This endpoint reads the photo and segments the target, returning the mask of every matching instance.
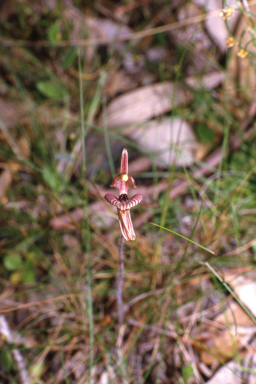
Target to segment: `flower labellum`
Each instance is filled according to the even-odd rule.
[[[128,174],[128,153],[126,149],[123,149],[122,154],[121,161],[120,174],[115,177],[112,182],[110,186],[118,189],[119,194],[119,198],[117,198],[113,195],[111,193],[107,193],[105,196],[106,201],[114,206],[116,206],[118,210],[118,214],[120,229],[125,240],[135,240],[136,237],[131,219],[130,212],[130,208],[135,206],[141,202],[143,198],[141,194],[135,194],[130,200],[128,197],[128,192],[129,188],[136,188],[136,186],[134,178]]]

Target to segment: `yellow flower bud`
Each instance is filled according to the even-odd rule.
[[[219,15],[221,17],[225,20],[229,20],[231,17],[234,11],[234,9],[229,7],[225,7],[224,10],[223,8]]]
[[[230,38],[226,39],[226,45],[229,47],[233,47],[235,44],[235,39],[232,37],[228,37]]]
[[[244,49],[239,49],[239,51],[237,53],[238,56],[242,58],[245,58],[248,54],[248,52]]]

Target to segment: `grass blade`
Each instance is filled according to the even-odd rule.
[[[189,239],[182,235],[177,233],[176,232],[159,225],[151,222],[149,223],[151,224],[165,230],[170,232],[190,242],[198,246],[203,249],[212,254],[213,254],[215,253],[211,250],[197,243],[190,239]]]

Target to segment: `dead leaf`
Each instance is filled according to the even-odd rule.
[[[214,322],[227,326],[229,329],[221,331],[211,331],[213,327],[208,326],[208,331],[211,332],[209,340],[206,344],[209,348],[211,352],[218,356],[221,360],[225,361],[236,353],[236,349],[241,349],[248,343],[252,335],[252,331],[250,331],[250,327],[255,327],[255,323],[236,301],[232,301],[226,311],[217,316],[214,320]],[[256,311],[255,299],[256,295],[256,284],[253,280],[254,276],[253,272],[249,272],[248,274],[243,276],[228,272],[225,276],[225,279],[229,284],[239,298],[251,312]],[[201,358],[204,363],[208,365],[216,363],[216,359],[213,355],[206,351],[201,351]]]
[[[156,120],[149,122],[139,127],[132,127],[128,128],[123,132],[132,139],[145,151],[152,154],[152,161],[162,166],[166,166],[175,162],[178,166],[189,165],[193,162],[193,154],[196,144],[196,138],[189,124],[185,121],[178,118],[168,120],[164,120],[160,122]]]
[[[26,138],[25,137],[21,137],[19,140],[19,147],[21,152],[25,157],[29,157],[31,152],[30,151],[29,143],[28,142]]]
[[[2,199],[5,195],[12,181],[12,174],[9,167],[6,165],[4,165],[0,164],[0,168],[2,168],[2,172],[0,174],[0,199]]]
[[[112,320],[111,316],[109,314],[105,314],[104,318],[100,323],[101,326],[105,327],[111,324]]]
[[[244,360],[238,362],[233,360],[229,362],[220,368],[209,381],[206,382],[206,384],[244,384],[245,382],[248,384],[255,384],[256,380],[256,375],[252,369],[256,363],[256,355],[255,350],[256,344],[254,341],[251,346],[251,353],[246,353]]]
[[[241,307],[237,302],[233,301],[232,301],[229,306],[225,312],[218,315],[214,320],[215,321],[219,323],[224,325],[231,324],[235,324],[238,326],[242,326],[246,327],[255,326],[255,324],[251,318],[249,316]]]
[[[106,120],[109,127],[114,127],[133,124],[143,122],[168,112],[173,108],[187,101],[191,100],[192,95],[188,92],[179,84],[175,84],[171,82],[162,82],[142,87],[119,96],[110,102],[107,108],[106,115]],[[218,71],[208,73],[204,76],[188,76],[185,82],[191,87],[197,89],[203,88],[206,89],[212,89],[221,84],[224,79],[224,74]],[[99,123],[102,125],[103,119],[101,116]]]
[[[255,272],[251,271],[247,273],[242,275],[238,275],[238,276],[230,273],[226,273],[225,275],[225,279],[234,291],[235,293],[241,301],[249,310],[256,318],[256,283]]]
[[[202,362],[207,365],[216,364],[219,359],[226,362],[236,354],[237,350],[241,350],[244,346],[250,340],[252,333],[250,332],[246,332],[246,328],[241,330],[237,330],[236,325],[228,330],[218,331],[212,331],[212,326],[209,330],[209,337],[205,344],[209,351],[203,349],[200,354]]]
[[[186,84],[191,87],[197,90],[202,88],[205,89],[210,90],[215,88],[221,84],[224,80],[226,75],[222,72],[218,71],[214,71],[207,74],[203,76],[197,76],[199,75],[194,76],[190,76],[186,78]]]
[[[241,285],[234,287],[234,290],[236,294],[239,298],[250,311],[255,317],[256,315],[256,299],[255,301],[256,295],[256,283],[255,281],[251,281]]]
[[[175,86],[175,84],[171,82],[164,82],[142,87],[127,93],[116,98],[108,104],[106,115],[106,120],[109,127],[114,127],[133,124],[146,121],[152,118],[163,114],[185,101],[185,91],[179,86]]]

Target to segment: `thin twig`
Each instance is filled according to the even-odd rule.
[[[124,238],[122,235],[122,237],[119,244],[118,261],[118,268],[117,287],[117,300],[118,318],[118,322],[120,326],[123,324],[124,319],[123,306],[122,293],[122,289],[124,277],[124,269],[123,254]]]

